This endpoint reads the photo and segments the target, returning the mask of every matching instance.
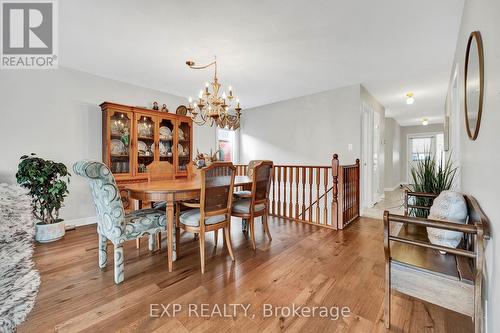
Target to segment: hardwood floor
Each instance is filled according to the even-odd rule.
[[[277,332],[285,330],[291,332],[384,332],[383,317],[384,275],[382,233],[382,221],[362,218],[343,231],[334,231],[274,218],[269,219],[273,242],[268,241],[258,220],[256,224],[257,252],[252,252],[250,242],[242,232],[238,220],[233,221],[232,236],[236,262],[232,263],[220,236],[218,247],[213,248],[213,235],[207,235],[206,258],[206,273],[201,276],[198,243],[191,234],[182,234],[179,258],[172,273],[167,272],[165,244],[160,252],[149,252],[145,238],[139,251],[135,249],[135,241],[125,244],[125,281],[120,285],[114,285],[111,244],[108,249],[108,266],[104,271],[98,268],[96,226],[86,226],[68,232],[62,241],[36,246],[35,257],[37,268],[41,271],[42,283],[35,307],[24,324],[19,328],[19,332],[172,332]],[[473,332],[473,325],[468,317],[396,293],[392,300],[393,313],[392,331],[399,332]],[[278,313],[277,317],[263,318],[263,304],[291,307],[293,303],[308,306],[349,307],[351,313],[349,317],[334,320],[317,316],[313,318],[286,317]],[[233,304],[251,304],[248,318],[240,307],[237,317],[202,317],[201,307],[205,302],[211,312],[214,305]],[[160,305],[180,304],[183,309],[174,316],[150,317],[151,303],[156,316],[162,312]],[[198,308],[189,315],[189,304],[195,304]]]

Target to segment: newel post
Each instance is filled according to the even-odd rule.
[[[360,214],[360,205],[361,207],[360,200],[360,159],[356,159],[356,164],[357,168],[356,175],[356,183],[357,181],[356,190],[356,201],[357,215],[359,218]]]
[[[333,195],[331,207],[332,226],[336,229],[338,229],[339,218],[338,199],[338,185],[339,165],[338,154],[334,154],[332,160],[332,176],[333,182],[332,193]]]

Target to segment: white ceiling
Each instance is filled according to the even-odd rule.
[[[185,1],[64,0],[59,2],[60,65],[123,81],[157,89],[182,96],[196,95],[203,83],[211,78],[211,72],[189,70],[184,63],[189,58],[201,63],[209,62],[215,54],[219,61],[220,80],[226,85],[231,84],[240,98],[244,109],[361,82],[386,106],[388,115],[404,125],[418,123],[420,118],[427,117],[433,122],[440,121],[443,110],[448,79],[452,64],[464,0],[421,0],[417,1],[389,0],[294,0],[251,0]],[[411,106],[406,106],[404,98],[407,91],[415,92],[416,103]]]

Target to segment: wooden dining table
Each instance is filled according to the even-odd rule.
[[[141,207],[142,201],[157,202],[166,201],[167,236],[167,247],[168,269],[170,273],[172,271],[173,261],[177,259],[173,257],[174,221],[174,208],[176,202],[190,200],[199,198],[202,185],[200,176],[195,177],[174,179],[170,180],[158,180],[125,185],[125,189],[129,192],[129,199],[135,200],[137,204],[136,207]],[[252,178],[245,176],[235,176],[235,186],[244,186],[252,183]]]

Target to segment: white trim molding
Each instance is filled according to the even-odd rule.
[[[97,216],[91,216],[93,217],[88,217],[75,219],[69,220],[65,220],[65,226],[68,230],[68,228],[83,226],[87,225],[96,224],[97,222]]]

